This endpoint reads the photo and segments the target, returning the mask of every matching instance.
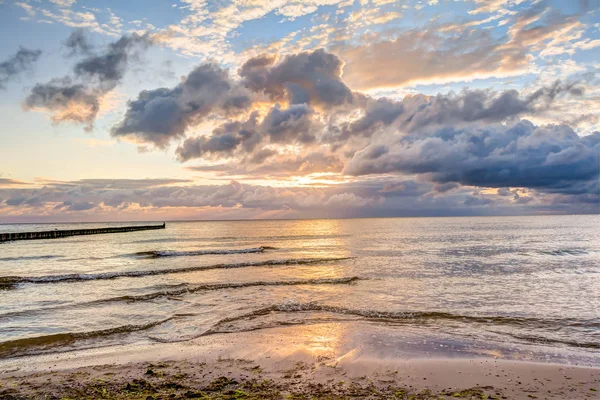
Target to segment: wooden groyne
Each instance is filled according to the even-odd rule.
[[[66,230],[40,231],[36,232],[24,232],[0,233],[0,242],[20,240],[26,240],[49,239],[68,237],[72,236],[89,235],[102,234],[117,233],[138,231],[162,229],[165,229],[166,225],[165,223],[159,225],[155,225],[115,227],[97,228]]]

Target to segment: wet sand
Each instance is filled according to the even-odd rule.
[[[339,346],[340,338],[334,335],[336,324],[317,324],[310,326],[264,329],[260,331],[215,335],[184,342],[131,345],[5,360],[0,361],[0,399],[79,399],[83,398],[132,399],[202,398],[261,399],[307,398],[332,399],[342,398],[415,399],[483,398],[496,399],[600,399],[600,369],[591,367],[508,360],[490,357],[453,358],[453,354],[435,353],[414,357],[386,356],[385,342],[380,353],[363,346]]]

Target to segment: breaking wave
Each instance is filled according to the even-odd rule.
[[[18,355],[23,355],[35,350],[39,351],[48,348],[53,348],[59,346],[65,346],[80,340],[101,338],[117,334],[123,334],[147,330],[172,320],[179,316],[174,316],[163,320],[137,325],[128,325],[100,330],[91,331],[62,333],[7,341],[0,343],[0,358]]]
[[[576,248],[565,248],[563,249],[559,249],[548,251],[540,251],[540,254],[554,256],[572,256],[585,255],[589,253],[584,249]]]
[[[59,255],[41,255],[39,256],[30,256],[8,257],[0,257],[0,262],[5,261],[18,261],[37,260],[54,259],[58,258],[62,258],[65,256]]]
[[[351,257],[340,257],[336,258],[316,258],[286,259],[233,263],[226,263],[203,266],[196,266],[168,269],[148,270],[126,271],[111,272],[91,274],[72,274],[40,276],[26,277],[14,276],[0,277],[0,288],[5,289],[9,289],[23,283],[42,284],[68,282],[74,282],[96,280],[105,280],[126,277],[139,277],[190,272],[217,269],[229,269],[251,267],[292,265],[304,265],[333,262],[341,261],[351,259]]]
[[[546,332],[555,331],[558,326],[584,327],[591,330],[600,329],[600,319],[590,320],[564,319],[551,320],[502,316],[472,316],[433,311],[380,311],[365,309],[356,309],[313,303],[302,303],[287,301],[242,314],[222,319],[198,335],[172,339],[147,337],[152,340],[162,342],[182,342],[209,335],[246,332],[281,326],[327,322],[332,320],[322,315],[282,321],[253,321],[264,316],[280,313],[288,314],[299,313],[327,313],[346,318],[357,318],[381,324],[426,324],[430,321],[447,320],[465,323],[474,323],[494,326],[503,325],[517,326],[521,328],[545,328]],[[15,356],[51,351],[65,351],[63,347],[82,340],[104,338],[114,335],[145,331],[175,319],[195,316],[195,314],[176,314],[168,318],[139,325],[128,325],[112,328],[85,332],[63,333],[8,341],[0,343],[0,357]],[[170,294],[202,290],[215,290],[223,288],[231,288],[268,285],[335,284],[351,283],[361,278],[351,277],[350,278],[322,279],[295,281],[202,285],[179,291],[171,291]],[[573,347],[600,349],[600,342],[580,342],[558,338],[552,338],[534,335],[518,335],[508,332],[496,332],[500,334],[505,334],[528,343],[557,344]],[[124,296],[103,301],[132,301],[143,300],[168,294],[166,292],[139,296]]]
[[[262,253],[267,250],[277,249],[275,247],[265,246],[259,246],[261,247],[243,249],[215,250],[205,250],[183,251],[164,250],[162,251],[148,251],[135,253],[134,256],[138,256],[151,258],[166,257],[191,256],[210,255],[226,255],[235,254],[258,253]]]
[[[146,239],[134,241],[130,243],[157,243],[180,242],[218,242],[241,241],[254,240],[258,241],[267,240],[275,240],[282,241],[326,239],[333,239],[350,237],[352,235],[346,234],[332,234],[330,235],[276,235],[254,236],[250,238],[233,236],[213,237],[183,238],[168,238]]]
[[[45,307],[31,310],[19,311],[2,314],[0,314],[0,319],[9,318],[62,309],[77,308],[92,305],[119,302],[126,302],[147,301],[162,297],[177,296],[196,292],[222,290],[253,287],[311,285],[337,285],[350,284],[367,278],[351,277],[343,278],[321,278],[300,280],[278,281],[265,281],[234,283],[223,283],[198,285],[181,287],[171,290],[166,290],[139,295],[128,295],[90,301],[82,303],[61,305],[53,307]]]
[[[330,313],[364,318],[370,320],[395,323],[404,322],[413,322],[427,320],[448,320],[469,323],[474,323],[490,325],[509,325],[527,328],[549,328],[554,329],[558,326],[563,327],[567,326],[591,329],[600,329],[600,320],[596,319],[592,320],[565,319],[549,320],[533,318],[527,318],[504,316],[479,316],[459,315],[450,313],[433,311],[381,311],[365,309],[356,309],[313,303],[284,302],[255,310],[249,313],[223,319],[202,335],[221,333],[218,328],[222,325],[238,321],[251,319],[273,313],[325,312]],[[600,344],[594,344],[595,348],[600,348]]]

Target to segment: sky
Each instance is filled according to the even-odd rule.
[[[516,215],[600,213],[600,0],[176,0],[0,0],[0,223],[41,222],[157,220]]]

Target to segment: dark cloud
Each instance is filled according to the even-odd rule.
[[[173,88],[163,88],[141,92],[136,99],[129,102],[125,117],[112,131],[114,137],[130,136],[141,143],[149,143],[160,148],[166,147],[172,140],[185,138],[188,127],[195,126],[207,118],[236,116],[249,109],[255,101],[260,100],[266,95],[273,101],[289,99],[292,104],[284,110],[276,103],[265,117],[261,127],[262,135],[268,136],[271,142],[299,141],[305,143],[314,141],[315,137],[310,131],[312,122],[313,104],[326,107],[342,105],[353,102],[353,94],[341,80],[342,62],[335,56],[322,50],[286,56],[280,63],[270,56],[260,56],[249,60],[238,70],[241,81],[230,76],[228,71],[213,63],[205,63],[195,68],[180,84]],[[210,153],[229,155],[240,145],[254,143],[244,138],[244,133],[229,132],[221,134],[215,131],[210,138],[189,139],[178,151],[179,159],[184,160]]]
[[[233,152],[241,142],[241,138],[236,133],[226,133],[219,135],[214,135],[208,138],[204,137],[192,138],[186,140],[183,145],[178,148],[177,151],[178,158],[182,161],[186,161],[192,158],[199,158],[208,153],[217,154],[221,157],[231,156]]]
[[[184,162],[194,158],[209,158],[232,157],[237,152],[241,157],[253,152],[258,144],[262,142],[268,142],[272,144],[292,144],[296,143],[307,144],[314,141],[316,136],[312,133],[313,125],[312,117],[313,111],[305,104],[295,104],[286,109],[282,109],[280,105],[276,104],[259,124],[257,112],[253,112],[246,122],[231,122],[223,124],[214,130],[210,136],[203,136],[186,139],[182,145],[177,148],[176,153],[179,160]],[[256,161],[265,156],[264,151],[253,156]]]
[[[45,84],[37,84],[32,88],[30,93],[24,102],[23,107],[27,110],[41,109],[52,113],[52,120],[56,123],[70,121],[88,125],[86,129],[91,129],[94,120],[100,108],[100,98],[102,93],[95,89],[92,89],[80,83],[75,83],[68,77],[64,78],[56,78]]]
[[[186,139],[184,143],[176,149],[176,153],[179,160],[183,162],[187,161],[193,158],[230,157],[239,148],[245,153],[251,153],[255,148],[263,139],[263,134],[259,131],[258,120],[258,112],[253,112],[245,122],[236,121],[223,124],[214,130],[211,135],[207,137],[203,136]]]
[[[498,188],[507,187],[521,187],[538,189],[550,193],[564,193],[573,194],[574,189],[589,193],[589,182],[597,182],[600,177],[600,133],[596,132],[580,138],[570,127],[563,125],[536,126],[525,120],[509,125],[472,125],[462,128],[446,127],[435,131],[429,135],[418,134],[405,136],[388,144],[372,144],[354,155],[353,159],[346,165],[345,172],[352,175],[378,174],[398,172],[412,174],[425,174],[429,180],[442,184],[451,183],[473,186]],[[385,146],[385,151],[380,150],[381,146]]]
[[[467,206],[485,206],[490,204],[493,203],[493,200],[489,198],[484,197],[468,196],[467,197],[463,203]]]
[[[343,144],[349,139],[354,136],[370,137],[380,129],[391,124],[404,113],[405,109],[403,102],[385,98],[376,99],[367,99],[364,115],[356,120],[349,122],[345,122],[339,125],[331,124],[328,126],[325,134],[322,139],[323,142],[332,144],[334,149]]]
[[[384,127],[392,125],[403,132],[414,132],[430,126],[440,126],[462,124],[481,121],[488,122],[497,122],[523,115],[538,115],[550,110],[555,99],[561,95],[581,96],[585,88],[577,82],[567,83],[556,81],[553,85],[540,88],[529,94],[524,95],[515,90],[496,92],[488,90],[464,90],[458,94],[453,92],[444,95],[430,96],[423,95],[407,96],[401,102],[385,98],[368,100],[364,115],[359,119],[336,126],[330,126],[326,134],[323,138],[324,142],[339,145],[354,136],[370,137]]]
[[[124,35],[118,40],[109,44],[105,51],[99,55],[93,54],[88,51],[85,58],[75,64],[73,71],[73,77],[56,78],[45,84],[36,84],[29,95],[25,100],[23,105],[25,110],[45,110],[52,113],[52,120],[57,123],[69,121],[88,125],[86,129],[92,129],[94,121],[97,115],[102,97],[116,87],[122,79],[132,58],[137,58],[140,52],[151,46],[152,40],[149,34],[141,35],[134,33],[130,35]],[[67,41],[67,47],[76,53],[81,53],[88,45],[82,31],[75,31]]]
[[[111,90],[118,84],[125,74],[128,65],[128,61],[139,56],[139,51],[145,50],[152,44],[152,40],[149,34],[140,35],[136,33],[129,35],[124,35],[118,40],[109,44],[107,50],[103,53],[99,55],[91,55],[85,58],[76,64],[74,68],[74,75],[85,80],[92,80],[101,88],[105,90]]]
[[[456,189],[460,188],[459,184],[455,182],[448,182],[444,183],[436,183],[433,188],[434,191],[439,193],[443,193]],[[505,190],[507,189],[503,188],[501,188]]]
[[[254,114],[252,127],[245,129],[239,127],[243,122],[230,122],[229,128],[219,128],[207,137],[188,138],[176,151],[180,161],[205,157],[211,158],[228,157],[252,152],[258,143],[295,144],[329,143],[334,151],[353,137],[371,137],[386,127],[392,127],[394,131],[413,132],[425,127],[482,121],[496,122],[524,115],[540,114],[550,109],[555,99],[562,95],[580,96],[584,87],[575,83],[567,84],[559,81],[548,87],[541,88],[529,94],[522,94],[515,90],[500,92],[481,90],[465,90],[461,92],[435,96],[416,95],[407,97],[400,101],[383,98],[377,100],[350,91],[341,79],[342,62],[335,56],[321,49],[287,56],[280,61],[273,57],[264,55],[250,59],[239,70],[241,82],[230,76],[228,71],[211,62],[198,66],[175,88],[162,88],[141,92],[135,100],[130,101],[124,119],[111,130],[114,137],[131,137],[141,144],[148,143],[163,149],[174,140],[186,138],[187,130],[208,119],[236,117],[249,110],[255,102],[263,102],[265,94],[273,101],[288,100],[290,104],[285,108],[278,104],[272,106],[260,123],[260,114]],[[337,116],[364,108],[364,114],[353,122]],[[332,107],[351,103],[352,108]]]
[[[311,116],[313,112],[308,105],[304,104],[294,104],[286,109],[281,109],[279,105],[274,106],[265,118],[262,124],[263,129],[273,143],[293,143],[297,142],[304,143],[309,143],[314,141],[315,137],[311,132],[312,121]]]
[[[75,29],[71,34],[64,43],[64,46],[67,50],[67,56],[87,55],[91,54],[94,49],[94,47],[90,42],[85,30],[81,29]]]
[[[61,208],[65,208],[70,211],[84,211],[92,209],[98,206],[96,204],[92,202],[79,202],[75,203],[68,201],[63,203]]]
[[[133,137],[138,141],[144,143],[150,143],[160,148],[164,148],[174,139],[184,137],[186,128],[202,122],[203,118],[214,112],[223,115],[242,110],[250,105],[250,99],[242,94],[243,90],[237,86],[230,78],[228,70],[224,69],[213,63],[206,63],[197,67],[178,85],[172,89],[164,88],[141,92],[136,100],[129,101],[127,110],[124,118],[112,131],[113,137]]]
[[[0,63],[0,90],[6,89],[6,84],[23,72],[31,68],[34,63],[38,60],[42,53],[42,50],[29,50],[21,46],[17,53]]]
[[[479,121],[495,122],[523,114],[536,114],[548,109],[554,99],[560,94],[566,93],[577,96],[581,95],[583,89],[575,84],[563,84],[558,80],[553,86],[538,89],[534,93],[523,96],[516,90],[510,90],[499,93],[480,90],[466,90],[457,95],[439,95],[421,102],[417,100],[404,123],[407,130],[412,131],[433,124],[437,125]]]
[[[305,52],[285,56],[278,64],[273,56],[263,55],[250,59],[239,69],[238,73],[243,79],[244,84],[250,89],[257,92],[264,92],[276,101],[286,99],[292,104],[306,103],[312,105],[339,106],[353,101],[353,96],[351,91],[341,80],[343,62],[338,57],[321,49],[310,52]]]
[[[275,55],[263,54],[246,61],[238,71],[239,75],[244,78],[244,84],[250,89],[254,91],[265,91],[269,94],[276,97],[283,97],[282,87],[277,90],[272,90],[269,83],[270,79],[270,70],[276,62],[277,58]]]
[[[268,159],[278,154],[278,152],[274,150],[265,148],[260,150],[253,154],[249,161],[250,161],[251,164],[262,164]]]

